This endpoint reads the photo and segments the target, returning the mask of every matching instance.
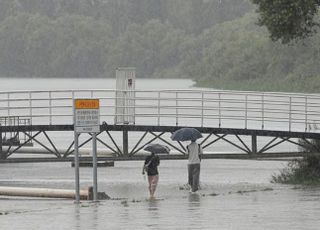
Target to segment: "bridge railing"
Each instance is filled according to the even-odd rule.
[[[232,91],[212,90],[135,90],[131,98],[117,98],[131,101],[120,106],[126,108],[122,114],[115,114],[116,108],[116,90],[56,90],[52,91],[26,91],[0,92],[0,117],[18,116],[22,118],[30,118],[33,125],[48,125],[73,124],[73,98],[100,98],[100,120],[111,124],[115,124],[115,116],[132,117],[136,124],[143,125],[154,125],[212,127],[277,130],[296,131],[307,131],[320,124],[320,95],[312,94],[275,93],[257,92]]]

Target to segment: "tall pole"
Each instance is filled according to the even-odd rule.
[[[75,185],[76,203],[80,203],[80,185],[79,168],[79,157],[78,140],[79,135],[75,130],[74,132],[74,153],[75,177]]]
[[[6,159],[6,154],[2,152],[2,132],[1,123],[0,126],[0,159]]]
[[[96,137],[96,133],[93,133],[92,138],[92,143],[93,161],[93,200],[96,201],[98,200],[98,193],[97,172],[97,152]]]

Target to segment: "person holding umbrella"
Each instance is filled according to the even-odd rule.
[[[157,186],[159,178],[159,176],[158,167],[160,163],[160,159],[158,155],[155,154],[158,153],[169,153],[170,149],[166,146],[165,146],[158,144],[149,144],[148,146],[143,149],[152,153],[150,155],[146,157],[143,167],[142,172],[143,176],[147,171],[149,188],[150,199],[153,199]]]
[[[203,151],[201,145],[197,143],[195,139],[194,138],[188,146],[187,144],[188,164],[188,184],[189,184],[191,188],[191,192],[196,192],[199,188],[200,168],[201,156],[203,153]]]
[[[189,127],[187,128],[183,128],[179,129],[172,134],[171,139],[175,141],[191,141],[191,142],[188,146],[187,144],[188,166],[188,184],[189,184],[191,188],[191,192],[196,192],[199,188],[200,168],[201,156],[203,152],[201,145],[197,143],[196,142],[197,139],[202,138],[202,135],[197,129]]]

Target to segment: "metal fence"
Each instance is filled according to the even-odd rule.
[[[25,133],[15,132],[5,132],[0,138],[2,138],[1,143],[3,145],[19,145],[21,141],[26,141],[28,138],[27,134],[29,135],[32,133],[29,131]],[[31,124],[31,118],[22,117],[16,116],[3,116],[5,117],[0,117],[0,126],[30,126]],[[32,141],[31,141],[26,145],[32,145]]]
[[[131,111],[116,115],[116,94],[116,90],[57,90],[53,91],[26,91],[0,92],[0,117],[7,117],[18,116],[22,118],[30,118],[33,125],[46,125],[73,124],[73,98],[95,98],[100,99],[100,121],[115,124],[115,116],[123,116],[133,118],[127,119],[138,125],[153,125],[209,127],[256,129],[296,131],[308,131],[316,129],[320,121],[320,95],[311,94],[274,93],[258,92],[207,90],[135,90],[130,98],[125,98],[130,102],[123,105],[127,108],[119,111]]]

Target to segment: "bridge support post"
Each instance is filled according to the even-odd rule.
[[[123,132],[123,154],[126,156],[128,156],[128,130],[124,129]]]
[[[250,155],[253,156],[257,154],[257,135],[255,134],[253,134],[251,138],[251,146],[252,146],[251,150]]]
[[[2,152],[2,133],[0,130],[0,158],[3,159]]]
[[[2,135],[1,124],[0,126],[0,159],[6,159],[7,157],[7,156],[6,152],[3,152],[2,143]]]

